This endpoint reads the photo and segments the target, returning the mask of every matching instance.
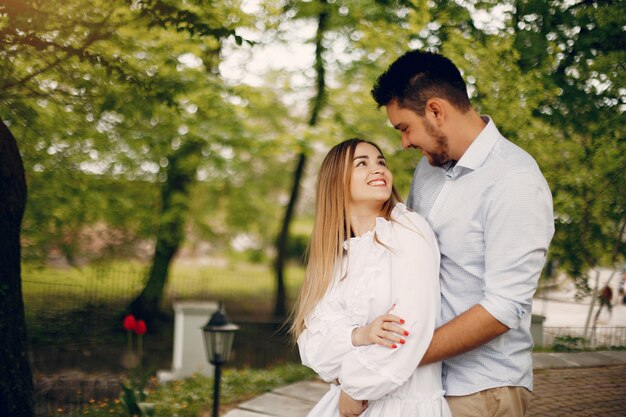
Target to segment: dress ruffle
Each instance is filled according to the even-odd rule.
[[[434,417],[451,416],[450,410],[444,398],[444,391],[439,391],[429,396],[406,398],[385,397],[385,401],[378,401],[370,402],[370,406],[359,417],[391,416],[398,417],[412,417],[416,416],[425,417]],[[328,417],[337,415],[341,390],[341,385],[330,384],[329,390],[310,412],[308,416],[313,417]]]
[[[349,287],[349,295],[345,305],[349,318],[354,325],[364,326],[367,322],[371,301],[376,295],[377,281],[386,276],[382,267],[389,264],[386,258],[388,256],[387,249],[390,243],[393,232],[391,222],[381,217],[377,217],[374,229],[359,237],[352,238],[343,243],[348,253],[348,269],[352,269],[351,282],[345,282]],[[359,250],[359,255],[355,257],[350,249],[355,249],[362,245],[366,246],[366,250]]]

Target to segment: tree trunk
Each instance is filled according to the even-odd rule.
[[[34,417],[33,385],[32,374],[28,359],[25,317],[21,286],[21,262],[20,231],[26,200],[26,185],[23,166],[16,142],[6,125],[0,121],[0,336],[0,415],[15,417]]]
[[[293,185],[289,202],[287,207],[278,241],[277,249],[277,256],[275,265],[276,281],[276,294],[274,312],[274,316],[278,318],[284,318],[287,312],[286,303],[286,292],[284,282],[284,267],[286,258],[288,235],[289,225],[292,219],[299,192],[299,185],[304,172],[305,163],[307,158],[305,154],[301,153],[298,159],[298,163],[294,175]]]
[[[588,338],[589,328],[590,323],[595,304],[597,297],[599,286],[599,280],[600,272],[599,268],[593,270],[596,272],[595,279],[594,288],[591,295],[591,300],[589,306],[586,320],[583,333],[583,338]]]
[[[160,221],[153,260],[146,285],[141,293],[129,306],[129,311],[146,321],[156,319],[161,317],[160,305],[162,300],[171,262],[178,250],[184,239],[184,224],[189,211],[189,193],[196,177],[196,172],[201,160],[201,143],[192,141],[184,144],[170,157],[167,172],[167,178],[163,186],[161,194],[161,210]]]
[[[286,303],[286,294],[284,282],[284,269],[286,257],[289,229],[293,216],[299,193],[300,184],[307,158],[305,153],[301,152],[298,157],[298,161],[294,175],[294,179],[289,202],[286,209],[281,229],[277,243],[277,255],[275,264],[276,282],[276,294],[274,312],[275,317],[281,319],[285,318],[287,310]],[[323,56],[324,48],[322,42],[325,33],[328,27],[328,0],[320,0],[321,10],[318,16],[318,26],[316,34],[316,38],[315,61],[314,65],[316,72],[316,84],[317,92],[314,98],[308,126],[316,126],[319,114],[325,102],[325,70]]]

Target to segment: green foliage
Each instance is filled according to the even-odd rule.
[[[286,364],[263,370],[251,369],[244,369],[240,370],[228,369],[223,371],[220,388],[221,393],[220,406],[231,407],[245,400],[284,385],[311,378],[316,375],[310,369],[300,365]],[[196,417],[212,409],[213,379],[198,374],[184,380],[171,382],[165,385],[159,385],[154,381],[155,386],[150,390],[149,399],[154,405],[154,417],[174,416],[185,417]],[[96,417],[101,417],[113,415],[123,415],[121,404],[114,402],[104,401],[87,407],[82,411],[81,415]]]
[[[552,348],[554,352],[579,352],[585,350],[589,346],[589,341],[583,337],[565,336],[559,336],[555,337]]]
[[[622,122],[625,102],[624,87],[625,38],[622,26],[626,13],[619,2],[542,2],[530,1],[516,1],[517,11],[513,25],[515,32],[515,46],[519,54],[519,65],[523,72],[536,74],[539,87],[550,93],[538,96],[539,100],[533,111],[533,116],[549,124],[549,136],[544,138],[541,145],[543,166],[554,195],[556,223],[556,232],[552,246],[552,257],[557,260],[567,273],[575,278],[578,288],[588,294],[587,276],[590,269],[603,265],[614,265],[623,261],[626,254],[623,236],[626,225],[626,201],[623,177],[626,170],[626,131]]]
[[[122,391],[120,397],[120,401],[125,407],[129,417],[154,417],[155,413],[155,408],[151,398],[147,398],[149,393],[147,389],[150,375],[154,373],[154,369],[144,372],[141,365],[141,358],[139,358],[140,364],[135,368],[131,370],[128,381],[120,383]]]
[[[234,238],[247,238],[249,257],[266,262],[274,245],[295,165],[295,156],[304,151],[310,159],[299,215],[305,219],[312,211],[312,178],[326,149],[344,138],[361,137],[377,141],[385,151],[401,195],[406,196],[419,153],[400,150],[398,135],[387,125],[384,111],[378,110],[368,94],[377,75],[408,48],[422,48],[447,54],[462,69],[473,102],[482,113],[491,115],[505,135],[535,156],[553,191],[557,230],[549,254],[584,290],[589,269],[624,261],[626,250],[622,237],[626,223],[626,195],[623,178],[626,171],[624,68],[626,50],[623,26],[626,10],[619,1],[542,1],[532,0],[432,2],[360,0],[294,2],[266,0],[253,15],[241,12],[241,1],[217,1],[208,8],[203,0],[69,0],[7,0],[0,4],[0,117],[9,124],[21,147],[29,188],[29,200],[24,221],[24,256],[40,260],[57,251],[73,263],[134,254],[156,237],[162,201],[160,194],[178,149],[198,143],[198,157],[185,167],[196,174],[184,206],[190,211],[177,217],[189,246],[196,249],[210,242],[210,251],[227,253]],[[324,65],[326,94],[315,127],[308,127],[308,103],[317,82],[314,70],[267,70],[254,85],[225,82],[219,75],[220,61],[234,51],[252,53],[257,45],[292,41],[294,25],[311,23],[323,10],[326,15],[321,61]],[[497,12],[502,25],[484,28],[478,24],[474,11]],[[304,241],[296,236],[293,243],[299,253]],[[248,33],[255,43],[243,40]]]
[[[216,205],[193,201],[191,219],[213,219],[192,226],[202,240],[220,235],[225,243],[233,233],[221,226],[239,225],[242,231],[254,227],[259,236],[276,220],[276,211],[263,199],[280,191],[285,176],[263,176],[263,172],[280,172],[272,162],[284,151],[272,144],[281,139],[281,123],[276,123],[274,113],[258,112],[263,106],[250,109],[245,99],[233,105],[242,92],[222,84],[217,74],[222,39],[233,37],[238,44],[243,40],[235,31],[235,24],[243,25],[247,18],[239,9],[238,1],[207,8],[197,1],[87,2],[74,0],[61,2],[10,1],[0,6],[2,35],[0,71],[0,115],[17,135],[28,176],[29,196],[24,232],[27,259],[44,259],[51,251],[59,251],[72,263],[93,259],[94,255],[108,257],[129,253],[156,234],[160,203],[158,192],[178,149],[190,143],[199,143],[198,161],[189,161],[189,169],[196,171],[202,182],[197,191],[227,213],[226,225],[212,209]],[[264,141],[256,141],[254,130],[269,122],[271,126]],[[272,109],[281,109],[275,96],[260,95]],[[263,187],[250,186],[257,178],[268,178]],[[112,236],[96,236],[92,228]],[[264,159],[249,164],[254,154]],[[105,247],[88,244],[93,239]]]

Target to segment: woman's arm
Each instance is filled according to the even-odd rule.
[[[339,376],[341,365],[345,355],[353,349],[352,340],[352,332],[357,326],[346,317],[338,313],[332,314],[319,314],[319,309],[316,308],[307,321],[307,326],[298,339],[298,345],[302,363],[312,369],[326,381],[336,380]]]
[[[431,341],[440,307],[439,278],[439,251],[432,231],[423,218],[419,217],[406,228],[404,224],[396,224],[394,240],[391,244],[390,257],[391,293],[396,305],[394,314],[405,319],[404,327],[410,334],[405,343],[392,350],[379,345],[360,347],[348,354],[342,365],[340,378],[343,390],[352,397],[359,400],[374,400],[394,390],[404,383],[415,370]]]

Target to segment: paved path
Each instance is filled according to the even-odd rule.
[[[534,391],[528,417],[550,417],[554,416],[581,417],[609,417],[626,416],[626,351],[603,351],[598,352],[564,353],[534,353]],[[236,409],[227,413],[222,417],[305,417],[314,404],[329,390],[326,384],[318,380],[300,382],[279,388],[241,404]]]

